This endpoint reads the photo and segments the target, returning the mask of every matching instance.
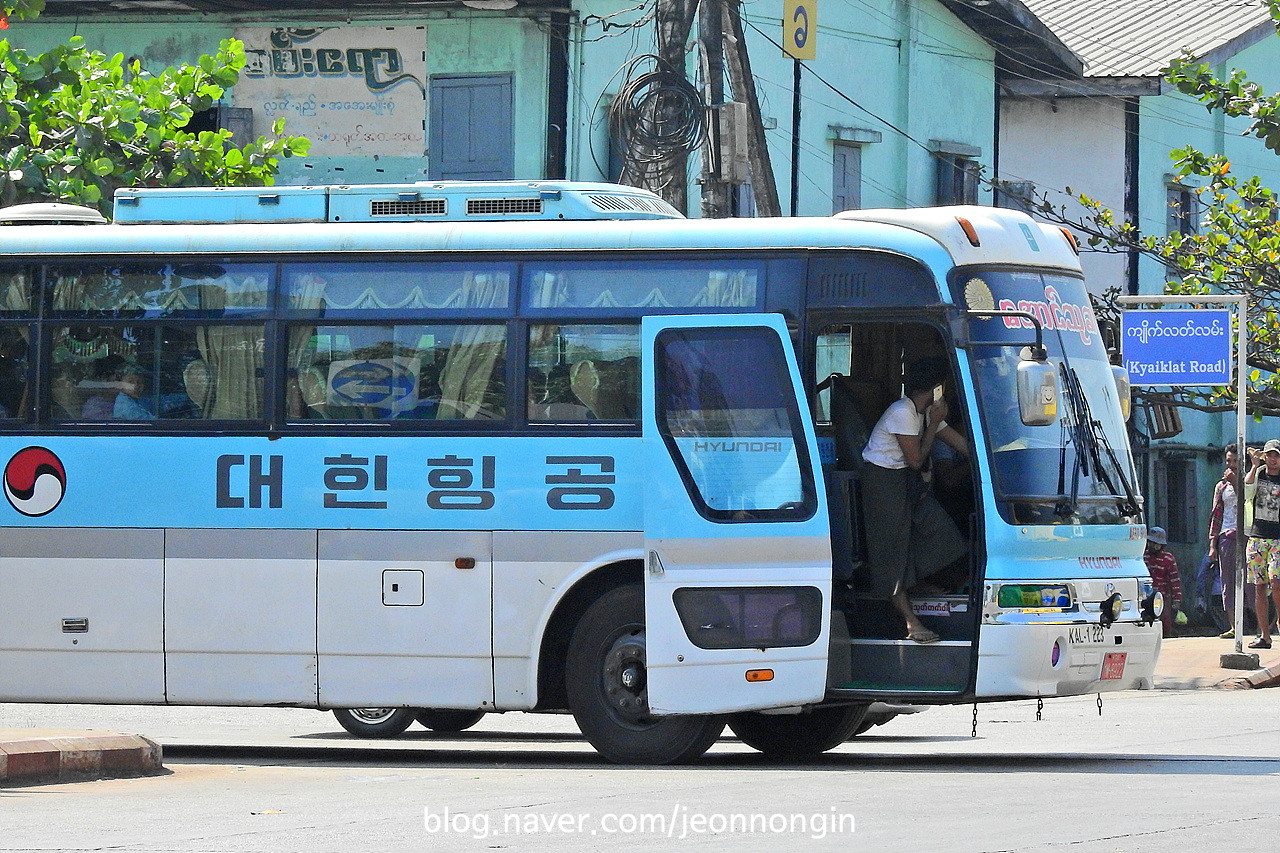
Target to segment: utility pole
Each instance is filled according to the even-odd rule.
[[[729,184],[725,181],[722,160],[722,131],[724,126],[720,109],[724,101],[724,61],[723,16],[721,12],[721,0],[699,0],[699,34],[705,58],[706,98],[708,109],[708,126],[702,168],[702,214],[704,218],[726,218],[729,214]]]
[[[680,70],[685,68],[686,45],[692,26],[695,0],[656,0],[656,21],[658,33],[658,54],[670,68]],[[673,160],[670,181],[663,187],[648,187],[661,194],[664,199],[682,213],[687,211],[688,199],[687,176],[687,155],[682,152],[672,153]]]
[[[758,98],[754,82],[741,19],[740,0],[721,0],[725,23],[724,29],[729,46],[727,65],[731,84],[736,98],[746,102],[748,109],[748,154],[752,188],[758,213],[765,217],[781,216],[781,210]]]

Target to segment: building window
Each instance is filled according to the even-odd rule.
[[[1193,189],[1179,185],[1168,185],[1166,189],[1167,204],[1166,209],[1167,226],[1166,230],[1168,234],[1194,235],[1199,232],[1198,224],[1200,215],[1198,195]]]
[[[862,157],[862,145],[836,141],[833,145],[832,213],[837,213],[844,210],[858,209],[862,208],[861,191]]]
[[[882,142],[882,133],[870,129],[840,125],[828,125],[828,139],[832,144],[833,177],[832,182],[832,213],[838,213],[844,210],[862,209],[863,204],[861,191],[863,167],[862,158],[867,146]]]
[[[935,154],[937,162],[937,172],[936,201],[938,205],[976,204],[979,165],[975,159],[962,155],[939,152]]]

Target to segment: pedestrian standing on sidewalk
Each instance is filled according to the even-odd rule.
[[[1235,447],[1229,446],[1224,449],[1226,468],[1215,487],[1208,531],[1208,558],[1217,563],[1221,580],[1222,604],[1228,623],[1228,629],[1218,636],[1224,639],[1235,639],[1234,629],[1237,532],[1237,495],[1236,486],[1238,467],[1238,455]],[[1250,591],[1247,587],[1245,591],[1247,597]]]
[[[1161,617],[1164,638],[1172,636],[1175,616],[1180,607],[1182,596],[1182,588],[1179,570],[1174,557],[1166,548],[1167,536],[1165,529],[1158,526],[1148,528],[1144,559],[1156,591],[1162,594],[1165,604]]]
[[[1267,590],[1271,590],[1271,595],[1280,611],[1280,440],[1272,439],[1267,441],[1261,454],[1252,452],[1252,465],[1244,481],[1244,497],[1253,504],[1253,524],[1246,552],[1250,580],[1256,585],[1255,598],[1255,614],[1261,635],[1248,647],[1255,649],[1271,649],[1271,620],[1268,609]]]

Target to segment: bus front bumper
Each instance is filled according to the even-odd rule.
[[[1143,623],[1117,622],[1105,628],[1093,621],[1061,623],[982,624],[980,631],[975,698],[1067,696],[1132,689],[1153,689],[1155,668],[1161,645],[1161,628]]]

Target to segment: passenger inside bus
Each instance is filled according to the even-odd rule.
[[[975,509],[974,484],[967,452],[969,441],[963,404],[938,330],[921,323],[847,323],[829,327],[818,334],[815,358],[818,375],[826,377],[817,385],[820,432],[828,436],[835,454],[824,463],[832,534],[835,605],[847,616],[851,636],[868,640],[906,640],[914,645],[972,636],[971,611],[972,569],[966,541]],[[920,468],[912,468],[902,457],[903,470],[886,476],[904,481],[888,496],[873,481],[885,479],[863,455],[873,428],[893,405],[907,406],[904,389],[917,384],[922,407],[916,409],[922,429],[929,409],[950,427],[944,441],[935,432],[930,446],[916,460]],[[904,437],[919,450],[922,436],[918,433]],[[942,385],[942,405],[934,409],[933,394]],[[898,537],[886,550],[884,539],[886,533]],[[910,535],[913,528],[924,532],[914,543]],[[902,448],[896,437],[889,449]]]
[[[957,527],[932,493],[928,467],[933,445],[940,440],[967,458],[969,447],[963,436],[945,422],[949,410],[944,397],[946,366],[939,358],[920,359],[908,366],[903,397],[889,406],[873,428],[863,453],[862,492],[872,597],[888,598],[906,623],[907,639],[924,644],[938,642],[940,635],[923,624],[913,610],[907,590],[918,587],[927,592],[946,592],[928,581],[965,554],[967,547]]]

